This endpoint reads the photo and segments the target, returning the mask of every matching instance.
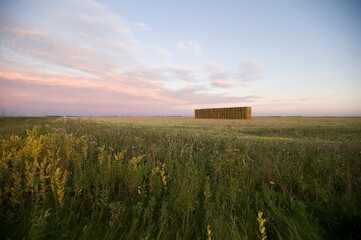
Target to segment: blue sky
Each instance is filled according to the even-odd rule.
[[[62,1],[17,0],[0,2],[0,107],[3,112],[13,115],[192,115],[195,108],[238,106],[252,106],[254,115],[334,115],[361,116],[361,3],[357,1],[310,0],[240,1],[122,1],[69,0]]]

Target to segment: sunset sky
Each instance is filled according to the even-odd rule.
[[[61,0],[57,1],[23,0],[0,1],[0,110],[7,115],[41,116],[46,115],[183,115],[192,116],[194,108],[252,106],[254,115],[295,115],[314,116],[325,115],[361,116],[361,0],[258,0],[248,1],[224,0],[183,1],[137,0],[129,1]]]

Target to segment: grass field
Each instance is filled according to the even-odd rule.
[[[1,216],[0,235],[4,239],[263,239],[316,239],[361,239],[361,118],[256,117],[250,120],[205,120],[188,117],[62,117],[22,118],[0,117],[0,212]]]

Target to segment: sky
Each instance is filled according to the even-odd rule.
[[[251,106],[253,115],[258,116],[361,116],[361,2],[357,0],[238,0],[154,1],[144,0],[123,1],[99,0],[55,0],[51,1],[31,0],[2,0],[0,4],[0,109],[2,115],[33,116],[55,115],[106,116],[192,116],[196,108]]]

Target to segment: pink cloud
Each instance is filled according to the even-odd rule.
[[[218,87],[227,88],[232,86],[232,84],[229,80],[221,79],[215,79],[212,83],[213,86]]]
[[[183,103],[183,102],[161,94],[165,91],[161,85],[145,77],[139,76],[130,78],[127,76],[113,73],[108,75],[108,80],[104,81],[101,79],[90,79],[53,74],[47,74],[31,72],[32,73],[24,73],[2,70],[0,70],[0,78],[11,83],[12,85],[23,84],[27,84],[45,87],[47,86],[52,88],[54,87],[60,89],[71,89],[72,96],[76,97],[80,93],[92,92],[96,95],[103,95],[102,99],[108,99],[108,96],[115,100],[119,97],[123,102],[125,97],[132,97],[137,102],[148,102],[173,104],[177,105]]]
[[[84,106],[92,106],[96,109],[111,109],[110,106],[114,107],[113,111],[108,111],[109,114],[119,114],[130,111],[126,106],[134,106],[131,112],[140,114],[146,112],[150,109],[155,109],[155,106],[163,106],[162,112],[171,111],[180,111],[187,108],[189,112],[194,105],[209,105],[223,103],[231,103],[236,104],[255,101],[259,98],[255,96],[239,97],[230,97],[219,94],[204,93],[205,88],[201,87],[197,88],[188,88],[181,90],[172,90],[164,88],[162,85],[144,75],[140,74],[136,76],[137,71],[135,71],[133,76],[114,73],[108,74],[107,82],[99,79],[76,78],[56,74],[30,73],[25,73],[2,70],[0,72],[0,83],[3,87],[3,97],[7,102],[6,106],[27,106],[30,108],[35,105],[38,107],[44,105],[44,109],[60,109],[58,105],[62,105],[62,112],[66,112],[65,106],[77,106],[84,112]],[[121,109],[116,106],[123,106]]]
[[[17,35],[25,37],[38,36],[44,36],[45,34],[44,32],[38,29],[32,28],[34,29],[28,28],[16,28],[4,27],[3,30]]]
[[[35,72],[27,73],[23,73],[4,70],[0,70],[0,78],[7,80],[11,80],[13,82],[22,82],[41,85],[57,86],[65,88],[81,88],[82,86],[86,86],[89,88],[99,87],[99,85],[93,83],[87,79],[75,78],[67,76],[45,74],[41,73],[33,73]]]

